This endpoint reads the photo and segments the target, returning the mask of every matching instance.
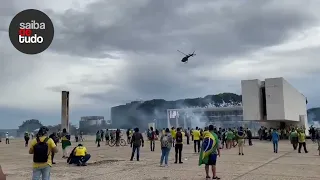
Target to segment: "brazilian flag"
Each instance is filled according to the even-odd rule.
[[[66,135],[64,136],[63,136],[61,140],[62,148],[63,149],[68,148],[66,147],[71,146],[70,135]]]
[[[203,164],[207,164],[209,159],[210,154],[211,154],[217,149],[218,145],[218,140],[211,132],[205,131],[203,135],[204,137],[203,142],[201,147],[201,151],[199,157],[199,166],[201,166]]]

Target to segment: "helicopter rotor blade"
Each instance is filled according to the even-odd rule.
[[[179,52],[187,56],[188,55],[184,53],[179,50],[176,50]]]

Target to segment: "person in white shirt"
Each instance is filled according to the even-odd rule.
[[[6,144],[10,144],[9,139],[9,135],[7,131],[6,136]]]

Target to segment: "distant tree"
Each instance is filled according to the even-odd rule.
[[[18,132],[17,130],[18,135],[19,135],[27,131],[30,132],[31,132],[41,127],[42,126],[43,126],[41,122],[39,120],[35,119],[29,119],[31,120],[27,120],[22,123],[23,124],[18,127]]]

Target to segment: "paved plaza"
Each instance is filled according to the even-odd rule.
[[[60,152],[55,157],[57,164],[53,166],[51,180],[130,180],[134,179],[149,180],[205,180],[204,167],[197,166],[198,158],[198,154],[193,154],[193,145],[185,145],[183,150],[184,164],[173,164],[174,152],[172,148],[170,155],[170,163],[169,167],[159,167],[160,151],[158,142],[155,152],[150,152],[148,144],[141,150],[141,158],[139,162],[135,161],[129,161],[131,150],[129,146],[119,147],[111,147],[103,145],[98,149],[92,139],[83,143],[87,148],[92,157],[87,167],[79,167],[67,164],[65,160],[61,158],[61,148],[59,147]],[[221,156],[218,160],[217,172],[219,177],[223,180],[320,180],[320,156],[318,156],[316,145],[308,141],[308,154],[303,153],[299,154],[295,151],[293,151],[288,141],[280,141],[278,154],[273,153],[272,144],[269,142],[255,140],[253,147],[245,146],[245,156],[238,156],[236,148],[221,151]],[[32,156],[28,154],[28,148],[24,147],[23,140],[12,140],[11,145],[6,145],[4,142],[0,143],[0,163],[9,180],[24,180],[31,179],[31,172]]]

